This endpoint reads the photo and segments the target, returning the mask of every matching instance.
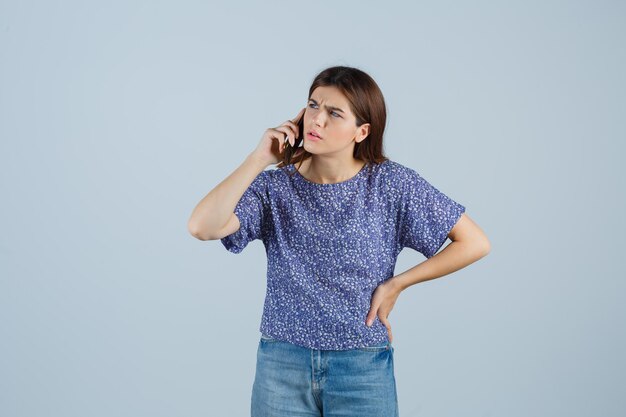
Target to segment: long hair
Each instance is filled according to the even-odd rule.
[[[340,66],[334,66],[323,70],[315,78],[310,87],[308,97],[309,99],[316,88],[322,86],[334,86],[347,98],[352,112],[356,118],[356,128],[366,123],[370,123],[369,135],[362,141],[355,144],[353,156],[357,159],[364,161],[368,164],[379,164],[389,159],[384,155],[383,146],[383,139],[386,122],[386,106],[382,92],[373,78],[363,71],[354,67]],[[293,149],[289,146],[284,153],[282,161],[276,167],[281,168],[293,163],[300,163],[313,155],[302,148],[296,156]],[[304,114],[300,121],[300,127],[304,122]]]

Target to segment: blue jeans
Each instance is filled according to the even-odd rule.
[[[338,416],[379,417],[399,417],[396,387],[393,364],[393,346],[387,341],[378,345],[348,350],[325,350],[311,349],[275,339],[262,333],[259,343],[257,354],[256,372],[252,390],[251,409],[251,417],[297,417],[301,416],[332,417]]]

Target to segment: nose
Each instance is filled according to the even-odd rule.
[[[314,116],[313,114],[312,120],[313,124],[320,126],[322,125],[321,122],[322,120],[320,119],[324,116],[320,116],[322,115],[322,112],[317,112]]]

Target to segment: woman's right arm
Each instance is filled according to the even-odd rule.
[[[293,120],[289,120],[275,128],[270,128],[265,131],[256,149],[246,157],[245,161],[233,172],[209,192],[196,206],[188,222],[188,230],[196,238],[202,240],[216,240],[234,233],[240,228],[239,220],[234,213],[237,204],[247,189],[258,175],[269,165],[278,163],[282,158],[285,146],[285,134],[293,147],[298,134],[297,124],[307,108],[303,108]]]
[[[239,222],[234,212],[237,203],[255,178],[269,165],[252,153],[244,161],[240,166],[207,194],[197,205],[193,211],[188,223],[188,230],[196,238],[202,240],[212,240],[221,238],[235,232],[239,226]]]

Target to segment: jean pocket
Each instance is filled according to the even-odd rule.
[[[261,333],[261,335],[260,340],[263,342],[275,342],[279,340],[263,333]]]
[[[391,343],[388,342],[390,341],[386,341],[374,345],[356,348],[356,350],[362,351],[373,352],[380,352],[388,350],[392,349],[391,348]]]

